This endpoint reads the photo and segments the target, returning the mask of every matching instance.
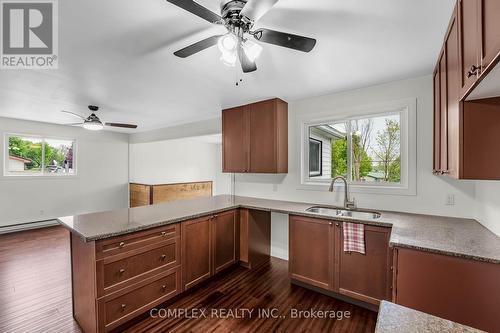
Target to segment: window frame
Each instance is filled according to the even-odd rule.
[[[319,171],[317,174],[311,175],[310,167],[309,170],[309,178],[320,177],[323,175],[323,155],[323,142],[320,140],[319,140],[309,137],[309,144],[310,144],[312,140],[315,143],[319,144],[319,165]]]
[[[365,105],[342,110],[330,109],[306,115],[298,119],[301,136],[300,141],[301,152],[300,157],[300,182],[299,189],[310,190],[322,190],[327,189],[331,182],[331,178],[314,179],[308,176],[309,164],[309,149],[308,140],[310,127],[320,125],[326,123],[336,123],[400,113],[400,131],[401,183],[365,182],[349,182],[351,192],[356,193],[365,193],[399,195],[416,195],[416,156],[417,152],[416,129],[416,98],[408,98],[399,100],[369,105]],[[339,181],[335,186],[342,186]],[[348,163],[351,163],[349,158]]]
[[[4,144],[3,159],[4,160],[3,167],[3,177],[6,178],[17,178],[16,177],[29,179],[30,178],[34,179],[41,178],[74,178],[78,176],[77,163],[78,148],[77,139],[73,138],[57,136],[43,135],[19,133],[7,132],[3,135]],[[8,159],[9,153],[9,137],[17,137],[30,138],[40,140],[42,144],[46,142],[46,140],[50,140],[73,141],[73,173],[69,174],[63,173],[48,173],[44,171],[45,164],[42,168],[40,173],[36,174],[26,174],[12,173],[8,171],[9,165]],[[44,161],[45,157],[45,153],[43,148],[42,153],[42,160]]]

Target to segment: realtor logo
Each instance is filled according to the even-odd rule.
[[[28,2],[16,0],[0,0],[2,24],[1,41],[1,69],[48,69],[57,68],[58,64],[58,59],[57,55],[58,47],[57,5],[56,0],[37,0]]]

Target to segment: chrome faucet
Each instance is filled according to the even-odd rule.
[[[333,192],[335,182],[340,179],[344,182],[344,190],[345,194],[344,199],[344,207],[347,209],[355,209],[356,207],[354,199],[351,201],[349,200],[347,179],[345,177],[341,176],[336,176],[338,177],[333,178],[329,189],[330,192]]]

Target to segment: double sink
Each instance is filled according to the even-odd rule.
[[[347,209],[335,207],[327,206],[313,206],[306,209],[307,212],[315,213],[328,216],[337,217],[347,217],[355,219],[368,220],[374,220],[378,219],[382,216],[379,212],[366,210],[356,209]]]

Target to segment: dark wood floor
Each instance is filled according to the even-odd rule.
[[[273,259],[269,262],[251,271],[243,268],[236,268],[224,273],[216,279],[161,307],[171,309],[204,309],[208,318],[189,319],[184,316],[165,318],[152,318],[146,315],[131,327],[125,328],[126,332],[334,332],[374,332],[376,313],[290,284],[287,275],[287,261]],[[0,332],[81,332],[71,313],[71,288],[68,232],[60,227],[55,227],[0,236]],[[329,319],[290,319],[291,309],[349,311],[352,317],[341,320]],[[245,319],[219,319],[211,316],[212,309],[217,310],[253,309],[251,319],[247,311]],[[258,318],[258,309],[276,309],[284,318],[270,319]]]

